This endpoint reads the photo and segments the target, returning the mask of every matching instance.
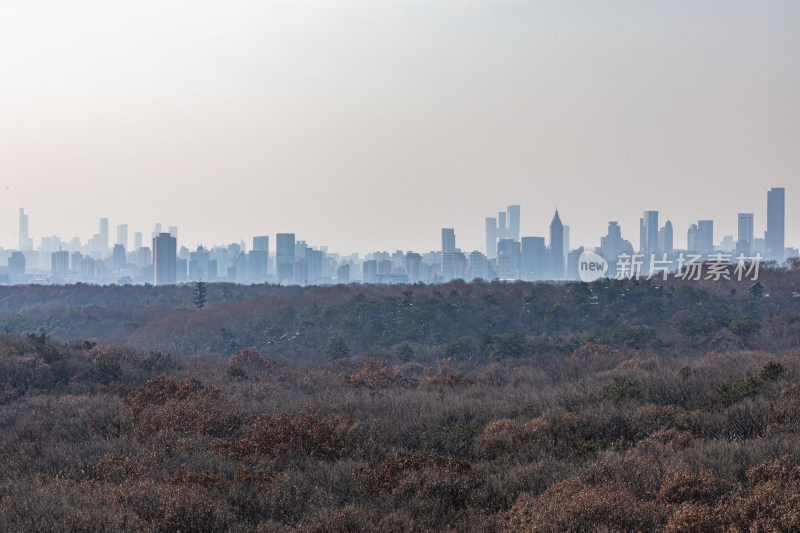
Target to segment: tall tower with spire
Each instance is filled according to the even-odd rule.
[[[550,250],[552,274],[552,279],[562,279],[564,276],[564,227],[560,218],[557,207],[555,213],[550,225]]]
[[[33,250],[33,240],[29,237],[28,222],[28,215],[24,213],[24,209],[20,207],[19,212],[19,250]]]

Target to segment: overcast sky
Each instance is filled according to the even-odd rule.
[[[528,2],[507,0],[451,1],[211,1],[5,0],[0,5],[0,246],[16,247],[17,209],[24,204],[36,246],[45,235],[87,238],[97,231],[97,218],[109,217],[112,230],[121,222],[149,236],[155,222],[179,226],[179,243],[191,247],[235,241],[266,233],[289,232],[340,253],[440,248],[440,227],[455,227],[458,246],[466,251],[484,248],[483,219],[512,203],[521,204],[522,235],[544,235],[556,205],[572,232],[572,245],[598,245],[610,219],[620,221],[624,236],[638,246],[638,220],[643,210],[658,210],[675,225],[676,246],[685,246],[687,226],[698,219],[715,219],[715,241],[735,232],[737,211],[754,212],[756,236],[764,236],[768,188],[787,187],[787,246],[800,243],[800,1],[749,1]]]

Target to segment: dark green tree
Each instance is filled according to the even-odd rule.
[[[198,311],[202,310],[205,305],[206,301],[206,287],[205,282],[201,281],[196,281],[193,293],[193,301],[194,305]]]
[[[331,361],[348,357],[350,351],[344,339],[340,336],[335,336],[330,339],[325,351],[326,354]]]

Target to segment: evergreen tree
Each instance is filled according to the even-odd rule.
[[[201,281],[196,281],[193,293],[193,301],[194,305],[198,311],[202,310],[205,305],[206,301],[206,287],[205,282]]]

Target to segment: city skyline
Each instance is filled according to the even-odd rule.
[[[700,222],[712,221],[713,245],[719,244],[717,237],[731,236],[735,244],[739,240],[742,229],[741,215],[746,215],[751,239],[764,239],[768,226],[768,205],[770,197],[780,195],[781,208],[779,217],[784,221],[780,237],[785,246],[800,246],[800,239],[793,241],[785,235],[793,235],[789,221],[793,219],[793,210],[785,210],[786,187],[774,187],[767,192],[767,199],[761,209],[754,205],[746,212],[738,211],[721,220],[710,218],[699,219],[688,213],[679,213],[675,218],[662,210],[638,210],[638,234],[633,235],[633,229],[620,222],[624,218],[611,216],[603,221],[603,227],[610,221],[617,222],[622,229],[623,237],[636,244],[636,249],[644,250],[642,238],[646,236],[648,241],[660,242],[663,237],[664,224],[669,224],[671,230],[677,226],[678,230],[672,237],[673,248],[688,249],[690,245],[688,238],[681,238],[687,233],[673,220],[688,220],[687,228]],[[91,248],[96,240],[101,240],[100,248],[110,248],[113,233],[118,235],[114,243],[119,243],[122,235],[127,242],[146,235],[154,236],[161,232],[163,222],[150,223],[151,229],[137,228],[129,234],[128,228],[133,226],[125,222],[116,221],[109,227],[109,217],[101,217],[99,231],[89,231],[87,236],[67,236],[45,231],[38,236],[30,231],[30,212],[21,206],[18,210],[17,225],[18,231],[14,233],[16,245],[0,246],[0,249],[17,250],[38,248],[51,237],[59,237],[64,244],[77,239]],[[553,213],[552,209],[545,217],[534,215],[538,218],[546,218],[548,222],[537,231],[529,231],[530,223],[524,224],[531,215],[525,209],[525,216],[520,216],[521,204],[511,204],[497,216],[484,218],[479,247],[462,247],[466,249],[481,251],[491,259],[497,250],[487,250],[490,223],[495,226],[494,239],[511,238],[519,242],[521,237],[549,236]],[[200,246],[208,248],[233,243],[247,243],[249,239],[259,235],[258,229],[226,241],[215,242],[203,238],[194,243],[183,237],[180,245],[192,248]],[[364,255],[377,251],[393,249],[422,250],[433,250],[441,248],[437,243],[431,246],[400,247],[387,242],[384,246],[372,249],[346,250],[339,249],[326,243],[326,247],[343,255],[359,254]],[[589,248],[601,246],[602,230],[565,224],[565,231],[576,227],[581,234],[594,233],[596,237],[590,242],[572,242],[572,249],[581,246]],[[451,228],[459,233],[459,243],[475,241],[464,237],[472,232],[452,224]],[[176,238],[178,225],[169,225],[169,230]],[[182,235],[196,233],[183,226]],[[659,223],[659,214],[666,217],[663,223]],[[652,244],[646,250],[652,250],[657,246]],[[648,224],[647,216],[655,217]],[[313,242],[322,242],[315,239],[306,238]],[[426,234],[427,241],[433,240]],[[271,236],[280,233],[272,231]],[[28,246],[23,246],[23,238]],[[472,216],[477,220],[481,217]]]
[[[615,267],[626,262],[637,249],[623,234],[618,221],[609,221],[606,235],[600,237],[599,246],[570,246],[570,225],[562,223],[558,208],[554,212],[547,236],[520,234],[521,206],[513,203],[495,217],[484,217],[486,252],[459,248],[455,227],[441,227],[440,249],[396,250],[392,254],[384,249],[364,254],[343,254],[324,244],[298,239],[295,233],[275,233],[275,256],[270,256],[269,235],[253,235],[251,246],[242,241],[192,249],[183,243],[178,247],[179,228],[173,225],[165,232],[161,223],[156,223],[151,234],[153,246],[147,246],[142,232],[133,232],[134,248],[128,249],[128,223],[116,225],[116,243],[111,244],[109,218],[99,218],[97,232],[84,242],[77,238],[63,240],[57,236],[44,237],[36,248],[29,234],[29,215],[20,207],[18,214],[19,243],[17,251],[0,249],[0,255],[6,259],[6,267],[0,266],[0,283],[44,282],[147,283],[162,285],[195,280],[230,281],[239,283],[324,284],[357,281],[372,283],[435,283],[458,279],[557,280],[576,279],[584,251],[593,251]],[[684,258],[684,252],[702,260],[722,260],[722,254],[749,260],[772,260],[781,264],[787,258],[800,257],[800,250],[784,240],[786,215],[785,188],[773,187],[767,191],[767,229],[755,236],[754,213],[737,213],[737,235],[715,235],[715,220],[699,219],[687,227],[687,247],[676,249],[673,224],[669,218],[660,226],[658,211],[644,210],[639,221],[638,253],[644,270],[649,273],[658,265]]]

